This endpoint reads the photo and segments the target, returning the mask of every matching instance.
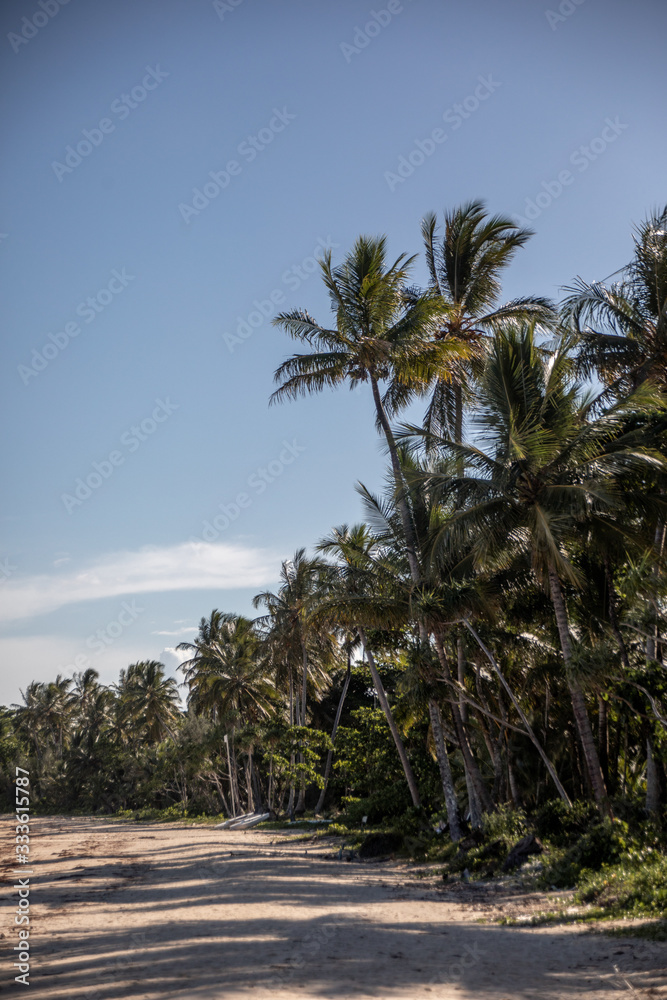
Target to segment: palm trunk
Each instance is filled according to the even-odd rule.
[[[598,751],[600,759],[600,765],[607,788],[609,784],[609,735],[608,712],[608,704],[606,700],[599,695],[598,698]]]
[[[658,770],[654,758],[652,742],[650,738],[647,738],[646,743],[647,752],[646,775],[646,795],[645,804],[646,812],[650,815],[659,815],[660,809],[660,784]]]
[[[522,804],[514,770],[511,761],[511,755],[508,751],[507,762],[508,780],[510,788],[510,793],[514,807],[518,809],[522,807]]]
[[[289,678],[290,684],[290,728],[294,727],[294,716],[295,712],[294,697],[294,683],[292,670],[290,666],[290,674]],[[295,788],[293,777],[290,781],[289,796],[287,809],[290,820],[294,821],[294,810]],[[295,757],[293,751],[290,755],[290,765],[291,775],[294,771]]]
[[[247,758],[245,770],[246,790],[247,812],[254,812],[254,799],[252,785],[252,759],[251,752],[250,750]]]
[[[451,769],[443,734],[442,723],[439,706],[433,698],[428,701],[428,707],[436,753],[441,779],[447,813],[450,837],[454,843],[458,842],[462,835],[458,805]]]
[[[307,687],[308,665],[307,651],[305,643],[302,638],[302,682],[301,705],[301,725],[305,727],[306,723]],[[295,810],[297,814],[301,814],[305,812],[305,775],[300,780],[298,799]],[[299,763],[303,764],[303,754],[299,753]]]
[[[457,675],[459,684],[463,689],[465,686],[465,672],[466,656],[465,646],[462,635],[457,635]],[[467,720],[467,705],[462,693],[459,699],[459,709],[463,723],[466,724]]]
[[[236,816],[236,811],[233,776],[232,771],[232,766],[230,748],[228,736],[225,736],[224,742],[225,742],[227,753],[229,775],[230,793],[230,797],[232,808],[232,816]]]
[[[661,659],[660,655],[659,642],[660,638],[659,634],[658,619],[659,612],[657,601],[653,599],[651,603],[653,606],[655,614],[655,623],[652,636],[647,640],[646,647],[646,656],[647,660],[656,660]],[[662,556],[665,538],[665,524],[660,520],[656,527],[654,537],[654,548],[657,555],[656,562],[654,566],[654,575],[657,580],[660,569],[659,566],[659,560]]]
[[[371,383],[377,415],[386,439],[391,459],[392,468],[397,494],[397,502],[399,507],[406,546],[408,561],[413,582],[418,583],[421,576],[417,552],[417,545],[414,528],[411,519],[407,502],[403,493],[404,481],[397,449],[396,442],[384,409],[376,379],[371,375]]]
[[[301,705],[301,723],[304,727],[306,723],[307,691],[308,663],[307,651],[305,643],[302,639],[301,645],[302,647],[302,682]]]
[[[493,803],[472,753],[468,739],[467,733],[461,717],[458,705],[453,701],[451,707],[453,722],[463,759],[471,809],[471,814],[475,814],[476,799],[482,811],[492,812],[493,808]],[[443,676],[452,691],[454,688],[441,634],[439,629],[434,629],[435,646]]]
[[[607,815],[612,815],[603,776],[583,692],[579,683],[572,675],[570,669],[572,652],[566,605],[558,574],[554,567],[549,567],[549,579],[551,595],[567,677],[574,717],[592,791],[598,808]]]
[[[316,815],[320,813],[323,807],[324,802],[331,770],[336,736],[345,700],[351,677],[351,655],[348,651],[347,671],[344,684],[339,701],[331,737],[332,749],[328,751],[323,781],[323,784],[315,810]]]
[[[453,386],[455,405],[455,415],[454,438],[456,444],[461,445],[463,434],[463,396],[461,383],[456,379]],[[456,460],[457,475],[462,478],[464,474],[464,461],[459,453]]]
[[[512,690],[504,677],[494,656],[483,642],[470,622],[466,619],[464,623],[477,642],[480,648],[487,658],[520,717],[528,735],[543,761],[562,800],[571,808],[572,804],[560,781],[553,765],[543,749]]]
[[[383,685],[375,663],[373,655],[368,647],[365,632],[362,627],[357,627],[357,631],[361,640],[365,655],[368,662],[377,696],[393,737],[412,799],[413,805],[418,809],[421,804],[415,777],[413,772],[399,732],[393,717]]]

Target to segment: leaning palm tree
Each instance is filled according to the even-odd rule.
[[[603,282],[588,283],[580,278],[565,290],[569,293],[563,304],[564,319],[571,324],[579,339],[579,368],[586,375],[595,374],[604,382],[611,397],[628,391],[647,379],[667,387],[667,207],[650,215],[635,230],[633,259],[621,271],[621,279],[609,287]]]
[[[501,272],[510,264],[516,253],[532,235],[532,231],[518,227],[507,216],[488,216],[482,201],[475,200],[444,213],[444,234],[439,233],[436,214],[431,212],[424,217],[421,228],[430,280],[430,288],[442,301],[442,317],[436,336],[439,341],[466,346],[462,357],[453,359],[447,379],[437,378],[425,419],[425,427],[431,434],[446,434],[461,443],[463,435],[463,416],[465,403],[471,400],[476,371],[484,357],[484,341],[501,324],[509,321],[536,320],[550,325],[555,315],[552,303],[542,297],[523,297],[499,305]]]
[[[329,293],[336,324],[331,328],[323,327],[303,309],[279,314],[272,322],[312,349],[308,353],[294,355],[279,366],[274,379],[281,384],[270,399],[274,403],[347,383],[352,388],[361,383],[369,383],[373,397],[377,425],[386,438],[396,487],[400,490],[402,483],[399,455],[390,420],[413,399],[425,395],[435,378],[446,380],[453,359],[466,355],[466,346],[454,340],[438,340],[435,335],[440,327],[442,310],[440,298],[431,292],[412,294],[407,283],[410,268],[416,258],[402,254],[391,266],[386,264],[386,237],[358,237],[341,265],[333,267],[329,251],[321,262],[323,278]],[[418,574],[415,541],[407,508],[404,504],[401,508],[412,573]]]
[[[613,530],[627,537],[632,527],[624,521],[624,511],[660,506],[660,499],[645,488],[667,470],[660,454],[649,446],[660,432],[654,415],[664,404],[648,386],[591,420],[592,397],[582,397],[580,386],[573,380],[571,351],[565,342],[551,356],[536,346],[534,325],[516,325],[495,335],[482,379],[481,405],[476,418],[481,446],[459,445],[445,437],[436,441],[442,451],[463,459],[472,474],[431,477],[450,503],[453,496],[458,507],[443,527],[434,549],[469,545],[474,565],[491,569],[508,568],[524,557],[530,559],[534,576],[550,595],[577,728],[593,793],[600,808],[607,811],[607,795],[582,686],[576,672],[564,586],[578,587],[581,581],[572,555],[584,531]]]

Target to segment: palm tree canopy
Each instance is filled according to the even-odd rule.
[[[281,384],[272,397],[272,403],[349,382],[350,387],[370,379],[389,383],[384,402],[389,415],[395,413],[415,396],[425,393],[434,376],[446,377],[451,357],[465,352],[461,345],[441,343],[434,338],[441,321],[440,298],[431,292],[409,294],[407,282],[410,268],[416,258],[402,254],[391,266],[386,264],[386,236],[376,238],[361,236],[338,268],[333,266],[330,250],[320,264],[336,322],[335,328],[324,328],[304,310],[280,313],[273,322],[295,338],[314,348],[310,353],[294,355],[279,366],[274,379]]]
[[[622,279],[608,287],[602,282],[588,283],[579,278],[565,290],[569,293],[563,304],[563,316],[579,336],[579,369],[585,375],[597,374],[615,396],[650,378],[662,385],[667,385],[667,205],[663,210],[652,214],[635,229],[633,258],[622,271]]]
[[[561,577],[577,584],[577,574],[566,552],[583,525],[605,520],[606,526],[627,536],[632,528],[617,517],[631,501],[638,505],[661,504],[657,491],[648,489],[665,470],[663,460],[650,441],[665,432],[653,417],[665,406],[661,397],[647,386],[591,420],[591,399],[574,380],[571,347],[565,342],[552,354],[537,346],[533,324],[517,324],[495,334],[482,378],[482,400],[475,422],[480,435],[480,445],[459,445],[447,438],[437,439],[438,448],[465,461],[469,475],[431,474],[445,502],[455,501],[458,509],[447,519],[436,544],[459,549],[470,545],[476,564],[507,568],[518,555],[529,556],[538,579],[545,582],[549,568],[555,568]],[[413,441],[425,435],[411,427]]]
[[[535,321],[551,327],[556,321],[554,304],[542,297],[523,297],[498,305],[501,289],[501,274],[532,235],[532,231],[516,226],[510,218],[499,215],[489,216],[482,201],[475,200],[444,213],[444,234],[440,234],[435,213],[428,213],[422,221],[422,234],[430,280],[430,290],[440,297],[443,309],[438,338],[468,348],[459,359],[453,358],[449,379],[438,379],[425,419],[425,426],[432,434],[455,431],[460,438],[462,421],[462,405],[473,399],[472,388],[484,355],[484,338],[508,321]]]

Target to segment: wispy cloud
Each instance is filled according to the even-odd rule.
[[[190,542],[168,547],[147,547],[135,552],[119,552],[103,556],[87,566],[64,573],[45,574],[13,579],[10,586],[5,586],[0,613],[0,621],[11,621],[33,617],[51,612],[67,605],[104,598],[142,593],[205,589],[229,589],[264,586],[276,580],[281,556],[268,550],[233,544]]]
[[[152,635],[173,636],[179,636],[191,633],[195,633],[199,630],[196,627],[193,626],[189,627],[183,627],[179,629],[171,631],[169,630],[160,630],[151,632]]]

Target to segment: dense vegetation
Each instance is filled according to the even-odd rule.
[[[333,528],[309,553],[303,548],[282,565],[277,592],[257,594],[255,620],[215,610],[201,622],[183,667],[188,711],[180,709],[177,685],[156,661],[131,664],[113,687],[101,686],[94,671],[26,687],[23,705],[2,710],[0,749],[6,791],[15,762],[30,768],[35,800],[43,810],[102,811],[153,809],[226,815],[261,808],[292,817],[308,811],[337,815],[352,828],[366,821],[429,831],[438,823],[455,844],[503,816],[503,831],[538,831],[549,816],[555,841],[549,876],[556,884],[573,884],[581,871],[625,856],[619,839],[639,857],[645,844],[661,853],[667,773],[665,597],[667,310],[667,210],[653,214],[634,231],[634,255],[615,283],[575,281],[559,305],[535,296],[500,304],[502,272],[531,235],[506,218],[489,216],[481,203],[471,203],[421,224],[430,283],[424,290],[409,283],[413,258],[387,263],[385,238],[360,238],[338,267],[328,253],[321,265],[334,316],[328,328],[300,309],[281,314],[273,321],[302,346],[277,369],[274,403],[345,384],[366,383],[389,460],[385,489],[377,496],[359,484],[366,521]],[[400,411],[421,398],[427,407],[422,425],[398,424]],[[589,862],[567,857],[586,837],[602,844]],[[573,836],[558,848],[557,832],[569,829]],[[590,881],[591,898],[603,890]]]

